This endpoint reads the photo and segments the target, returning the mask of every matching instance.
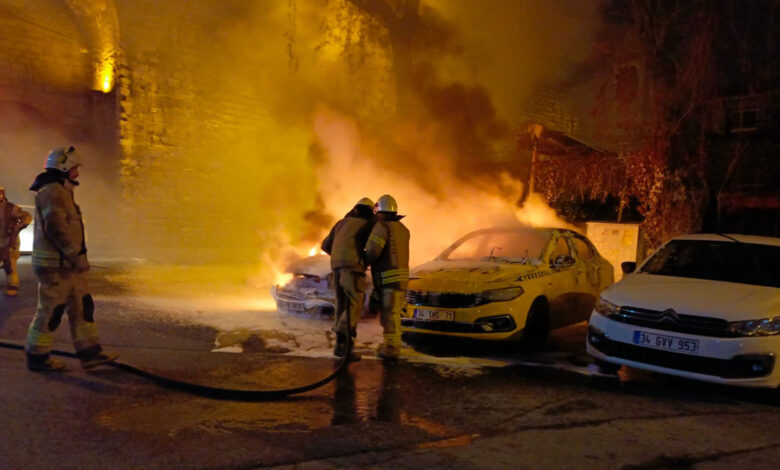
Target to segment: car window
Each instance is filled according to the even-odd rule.
[[[744,243],[697,240],[673,240],[656,251],[641,268],[642,273],[703,279],[775,287],[780,287],[780,247],[776,246]]]
[[[572,237],[571,239],[573,243],[578,258],[583,261],[588,261],[593,258],[593,254],[591,249],[589,245],[583,240],[577,237]]]
[[[549,260],[555,260],[558,256],[563,255],[571,256],[571,252],[565,237],[563,236],[559,236],[556,245],[551,254]]]
[[[546,242],[545,236],[539,233],[530,231],[488,231],[486,232],[476,232],[457,242],[445,251],[439,258],[450,260],[483,260],[490,259],[514,262],[521,262],[540,258]]]

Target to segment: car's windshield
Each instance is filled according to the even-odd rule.
[[[477,232],[460,240],[445,250],[439,258],[447,260],[488,260],[521,263],[537,259],[541,256],[547,239],[545,234],[540,232],[529,229],[530,230],[493,231]]]
[[[700,240],[673,240],[661,248],[645,263],[640,272],[652,274],[694,278],[775,287],[780,287],[780,246],[746,243]]]

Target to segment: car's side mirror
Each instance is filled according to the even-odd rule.
[[[573,266],[575,262],[574,258],[568,255],[561,254],[557,256],[552,263],[550,267],[557,268],[565,268]]]
[[[628,274],[633,273],[636,269],[637,263],[628,261],[626,262],[622,262],[621,264],[621,268],[624,274]]]

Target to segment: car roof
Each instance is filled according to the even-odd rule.
[[[566,232],[572,232],[571,230],[563,228],[541,227],[535,227],[523,225],[512,225],[508,226],[500,226],[490,227],[474,230],[466,234],[466,236],[479,233],[496,232],[528,232],[547,233],[555,231]]]
[[[698,240],[707,241],[738,242],[755,244],[780,246],[780,238],[753,235],[704,233],[705,234],[693,234],[683,235],[672,238],[672,240]]]

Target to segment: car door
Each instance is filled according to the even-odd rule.
[[[577,289],[577,279],[574,268],[576,264],[566,232],[558,232],[551,240],[553,246],[548,259],[550,269],[553,273],[550,277],[550,289],[548,296],[550,303],[550,325],[551,329],[559,328],[577,322],[581,315]]]
[[[574,278],[574,291],[577,297],[577,309],[579,313],[579,321],[586,320],[589,316],[596,302],[601,289],[603,273],[601,263],[590,244],[583,238],[576,234],[570,234],[568,240],[571,247],[575,261],[573,268]]]

